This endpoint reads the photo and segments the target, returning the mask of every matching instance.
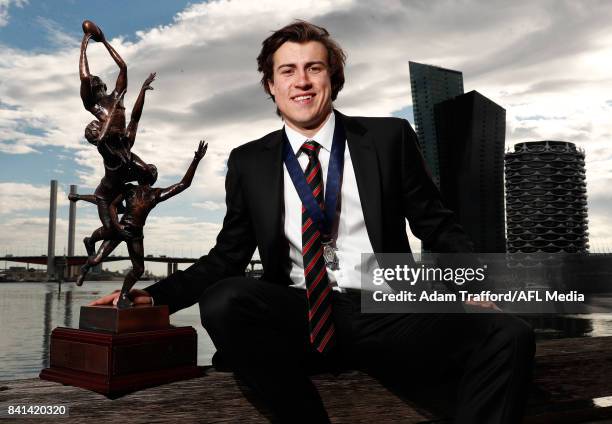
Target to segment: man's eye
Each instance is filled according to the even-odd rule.
[[[294,72],[292,71],[294,70],[287,68],[289,69],[285,69],[281,71],[281,74],[284,75],[288,75]]]
[[[318,66],[313,66],[309,68],[310,71],[316,73],[320,72],[322,71],[322,67]]]

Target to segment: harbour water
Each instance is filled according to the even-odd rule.
[[[63,283],[60,292],[57,283],[0,283],[0,381],[37,377],[41,369],[48,366],[49,343],[51,331],[57,326],[78,328],[80,307],[101,296],[121,287],[122,281],[111,282],[87,282],[80,288],[71,283]],[[210,365],[215,349],[208,335],[200,323],[198,304],[171,315],[171,323],[176,326],[193,326],[198,332],[198,365]],[[151,282],[140,282],[134,287],[141,288],[148,286]]]
[[[37,377],[41,369],[48,366],[49,343],[51,331],[57,326],[78,327],[80,307],[99,297],[120,287],[121,281],[111,282],[86,282],[84,286],[78,288],[72,283],[63,283],[60,292],[57,283],[0,283],[0,381]],[[528,319],[536,330],[537,338],[587,337],[612,336],[612,313],[592,313],[591,314],[566,316],[546,315]],[[176,326],[192,325],[198,331],[198,365],[210,365],[215,349],[209,337],[201,326],[198,304],[171,315],[171,323]],[[612,294],[598,295],[593,301],[607,310],[612,310]],[[139,282],[135,287],[142,288],[151,283]]]

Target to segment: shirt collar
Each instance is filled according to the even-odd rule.
[[[331,151],[332,144],[335,127],[335,113],[332,111],[326,122],[313,137],[307,137],[298,132],[287,125],[284,126],[284,129],[293,151],[297,154],[303,143],[307,140],[313,140],[320,144],[322,148],[328,151]]]

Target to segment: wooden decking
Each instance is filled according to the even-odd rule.
[[[253,406],[251,393],[233,378],[233,374],[208,369],[204,377],[143,390],[112,400],[92,392],[55,383],[34,379],[0,382],[0,423],[15,421],[21,423],[30,421],[21,417],[13,420],[5,415],[8,405],[52,405],[63,404],[69,407],[69,418],[59,416],[57,422],[93,422],[98,421],[132,423],[178,422],[185,423],[268,423],[265,409]],[[530,399],[527,423],[612,423],[612,337],[553,340],[538,343],[535,383]],[[334,423],[408,423],[441,422],[433,413],[382,386],[378,381],[363,373],[353,372],[335,376],[324,374],[313,377]],[[51,419],[36,418],[32,422],[41,423]]]

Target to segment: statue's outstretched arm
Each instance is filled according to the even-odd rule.
[[[128,82],[127,77],[127,66],[121,57],[116,51],[108,42],[103,35],[101,40],[104,45],[115,62],[118,66],[120,71],[117,79],[114,91],[118,94],[127,90],[127,86]]]
[[[199,144],[198,149],[194,154],[194,158],[191,163],[182,180],[178,183],[163,189],[158,189],[159,191],[157,195],[157,203],[162,202],[180,193],[190,186],[200,161],[204,156],[207,150],[208,144],[202,140]]]
[[[79,72],[80,80],[82,81],[92,76],[89,70],[87,57],[86,52],[88,45],[89,40],[93,34],[86,33],[83,37],[81,45],[80,53],[79,66]]]
[[[90,109],[94,108],[95,102],[93,95],[93,90],[91,84],[91,74],[89,70],[88,61],[86,53],[89,41],[92,35],[86,32],[83,37],[80,50],[79,69],[79,74],[81,83],[80,88],[80,95],[85,109],[94,112]]]
[[[98,201],[95,195],[91,194],[69,194],[68,196],[69,200],[74,202],[79,201],[83,201],[97,205]],[[116,205],[116,211],[119,215],[125,213],[125,206],[121,202]]]
[[[127,128],[126,135],[129,142],[129,148],[131,149],[135,141],[139,121],[141,117],[144,105],[145,98],[145,94],[147,90],[153,90],[150,84],[155,80],[156,75],[155,71],[149,75],[149,76],[144,82],[141,88],[140,92],[134,105],[130,119],[130,122]]]
[[[83,201],[94,204],[97,204],[97,200],[94,194],[75,194],[71,193],[68,195],[68,199],[75,202],[80,200]]]

